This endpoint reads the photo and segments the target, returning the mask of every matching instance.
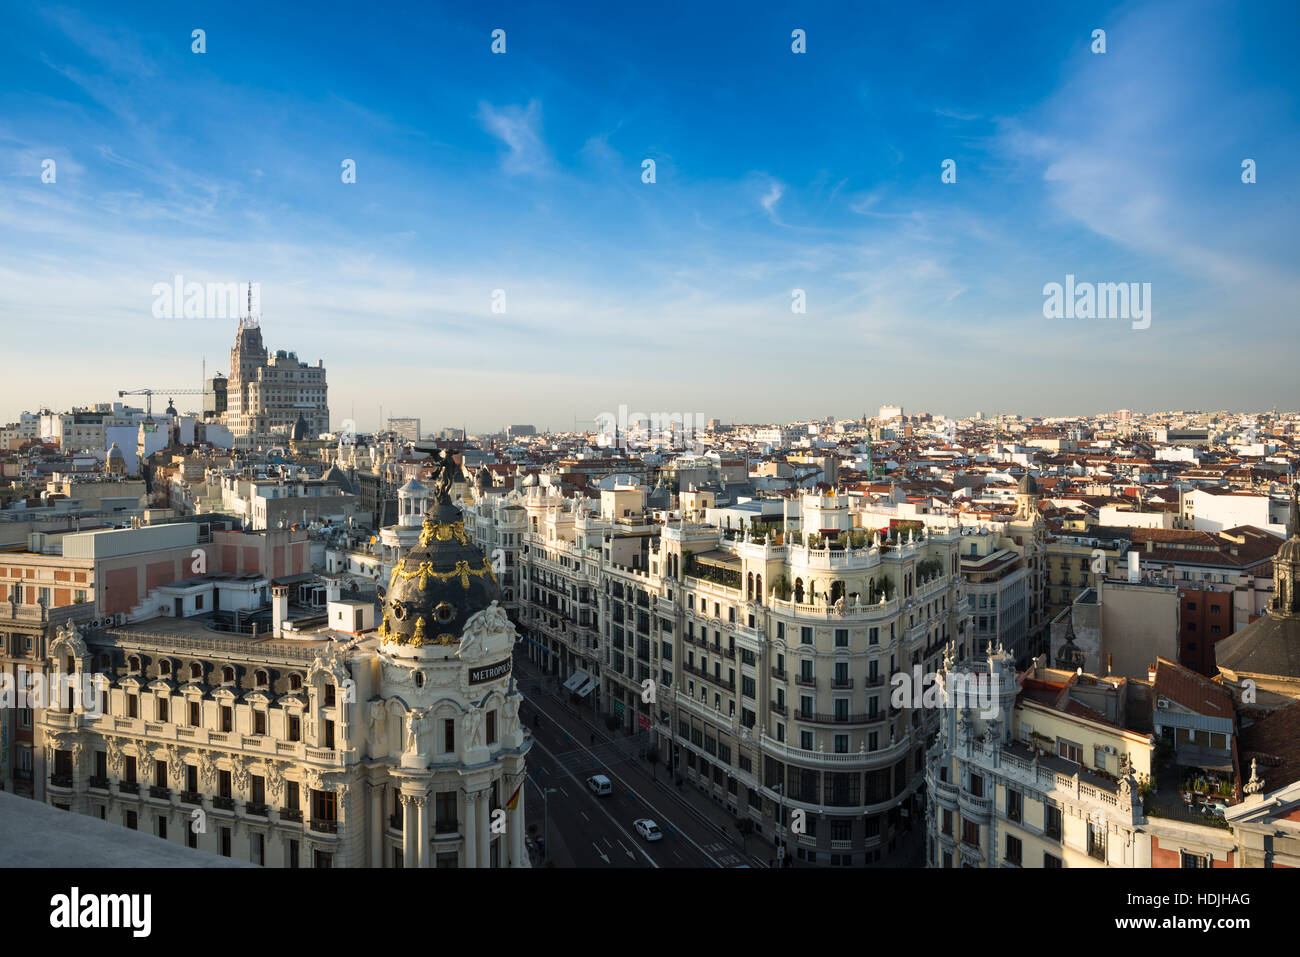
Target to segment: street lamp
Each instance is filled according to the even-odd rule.
[[[536,788],[543,800],[544,814],[544,824],[543,855],[546,860],[549,860],[549,823],[548,794],[554,792],[554,788],[547,789],[540,786],[533,776],[525,772],[527,780]]]

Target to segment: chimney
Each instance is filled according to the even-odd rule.
[[[1127,579],[1129,583],[1138,583],[1140,575],[1140,553],[1131,550],[1128,554],[1128,574]]]
[[[273,620],[273,635],[276,639],[283,637],[283,627],[288,611],[288,587],[283,585],[273,585],[272,590]]]
[[[1156,667],[1155,663],[1151,663],[1148,668],[1148,680],[1153,683],[1156,679]]]
[[[1109,676],[1113,673],[1113,653],[1108,653],[1106,657],[1106,675]]]
[[[341,596],[341,582],[335,578],[331,578],[326,580],[327,596],[327,601],[332,602],[340,600]]]

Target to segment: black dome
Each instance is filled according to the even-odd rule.
[[[384,602],[380,636],[384,641],[403,645],[458,644],[466,624],[473,615],[501,599],[501,592],[490,561],[468,536],[460,509],[451,503],[449,493],[454,464],[444,459],[444,465],[436,486],[432,505],[426,514],[419,542],[393,569]]]

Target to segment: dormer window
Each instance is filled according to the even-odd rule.
[[[301,676],[297,674],[292,674],[289,679],[289,686],[291,691],[297,691],[301,690],[302,682]]]
[[[223,683],[229,684],[234,682],[235,678],[235,673],[232,667],[227,666],[222,668],[222,677]]]
[[[256,687],[261,688],[266,688],[269,682],[267,672],[263,670],[258,670],[255,675],[255,679]]]
[[[137,656],[130,656],[128,659],[128,670],[132,673],[139,673],[141,666],[140,658]]]
[[[190,667],[190,679],[193,681],[197,681],[201,680],[203,675],[202,666],[198,663],[192,663]]]
[[[164,677],[170,677],[172,673],[172,669],[171,662],[165,659],[161,661],[159,666],[160,670],[160,675]]]

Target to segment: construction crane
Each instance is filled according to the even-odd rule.
[[[206,395],[213,394],[213,390],[207,389],[151,389],[147,388],[135,390],[118,390],[119,397],[130,395],[145,395],[147,406],[146,411],[148,416],[152,419],[152,395],[157,393],[169,396],[169,404],[171,401],[170,397],[177,394],[188,395]]]

